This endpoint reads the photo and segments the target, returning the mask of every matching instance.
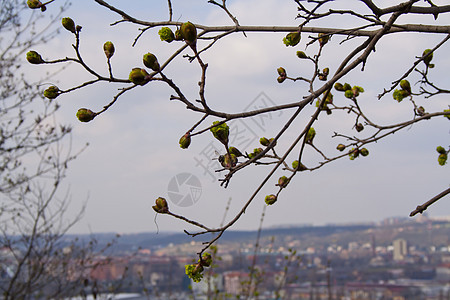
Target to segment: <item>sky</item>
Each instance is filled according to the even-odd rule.
[[[73,126],[72,148],[76,150],[89,143],[88,147],[69,167],[63,194],[68,189],[71,196],[70,217],[86,204],[84,218],[72,228],[71,233],[109,232],[128,233],[142,232],[196,230],[190,225],[166,215],[156,215],[151,207],[157,197],[167,198],[171,211],[214,228],[234,217],[270,170],[270,166],[252,166],[235,175],[226,190],[217,181],[223,173],[214,172],[214,148],[223,149],[209,132],[194,138],[189,149],[179,149],[178,140],[201,116],[186,109],[183,104],[169,100],[172,91],[161,82],[137,88],[123,96],[106,112],[89,123],[79,123],[74,114],[83,106],[99,112],[109,102],[123,85],[101,83],[57,97],[61,108],[57,115],[58,121]],[[281,195],[277,203],[265,209],[264,227],[309,224],[318,225],[334,223],[375,222],[394,216],[407,217],[413,209],[449,186],[449,166],[438,166],[436,145],[449,146],[450,123],[443,117],[414,125],[369,146],[370,156],[352,161],[344,158],[313,172],[303,172],[297,175]],[[297,101],[307,94],[307,86],[300,82],[276,83],[276,68],[283,66],[291,76],[311,76],[311,65],[295,57],[296,50],[305,50],[308,34],[303,34],[301,43],[294,48],[283,46],[283,33],[260,34],[248,32],[247,37],[237,33],[221,40],[201,57],[208,63],[206,98],[214,109],[230,112],[237,112],[251,108]],[[81,34],[81,50],[86,63],[104,75],[108,72],[102,48],[105,41],[113,41],[117,50],[111,61],[115,76],[126,79],[132,67],[142,67],[142,55],[148,52],[155,53],[161,63],[177,50],[180,44],[160,42],[156,29],[144,33],[135,47],[131,46],[139,31],[139,26],[124,23],[109,26],[120,17],[91,1],[75,2],[65,14],[83,27]],[[408,69],[415,57],[441,40],[444,36],[404,34],[385,37],[370,56],[363,73],[360,67],[345,77],[345,82],[364,87],[365,91],[359,98],[362,106],[374,120],[384,125],[411,117],[411,104],[406,101],[398,104],[389,94],[379,101],[376,96]],[[242,25],[298,25],[294,1],[249,0],[245,1],[229,1],[229,8],[237,17]],[[258,141],[261,136],[274,137],[293,111],[286,110],[268,115],[229,123],[231,130],[240,132],[239,141],[248,152],[259,146]],[[210,25],[232,25],[231,21],[222,10],[204,1],[180,1],[173,1],[174,19]],[[353,120],[342,114],[321,115],[316,130],[315,144],[332,155],[339,140],[330,138],[335,130],[352,135]],[[165,71],[191,100],[198,98],[199,67],[178,56]],[[277,177],[289,174],[279,169],[258,195],[242,217],[232,228],[238,230],[253,230],[258,228],[264,207],[264,197],[277,191]],[[167,1],[135,1],[109,1],[137,18],[153,21],[162,21],[168,18]],[[47,60],[73,55],[73,35],[63,30],[57,38],[35,49]],[[324,50],[321,66],[335,70],[340,59],[361,40],[355,39],[341,44],[343,37],[333,37]],[[53,83],[64,90],[93,78],[78,66],[71,65],[57,75]],[[450,63],[448,43],[436,53],[433,79],[442,86],[449,82],[448,68]],[[277,145],[278,152],[282,154],[314,111],[312,106],[307,108]],[[429,216],[450,216],[450,204],[448,196],[428,209]],[[440,96],[420,101],[429,111],[446,109],[450,101]],[[29,75],[37,77],[45,71],[58,70],[59,66],[30,66]],[[318,26],[350,26],[348,19],[335,18],[327,22],[317,22]],[[307,150],[304,163],[312,165],[318,161],[317,155]],[[404,18],[403,22],[435,22],[415,15],[414,20]],[[346,102],[342,94],[335,93],[335,102],[343,106]],[[450,24],[450,16],[440,16],[436,24]],[[55,13],[57,6],[49,5],[47,13]],[[306,51],[309,55],[317,50],[313,44]],[[291,163],[299,152],[295,152],[286,160]]]

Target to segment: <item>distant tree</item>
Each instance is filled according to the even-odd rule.
[[[33,64],[50,64],[74,62],[84,68],[92,78],[79,85],[63,89],[55,86],[46,89],[47,98],[52,99],[73,91],[102,82],[117,84],[121,89],[101,110],[94,111],[89,108],[80,108],[76,115],[81,122],[89,122],[103,114],[129,91],[162,82],[172,90],[171,100],[182,103],[188,111],[199,114],[199,120],[180,137],[180,148],[187,149],[198,134],[211,134],[224,145],[218,160],[226,174],[220,181],[222,186],[227,187],[235,174],[248,167],[256,165],[269,165],[271,169],[238,213],[227,223],[215,229],[173,213],[164,198],[159,197],[153,207],[156,212],[181,219],[199,228],[199,232],[186,234],[194,236],[210,233],[216,234],[199,252],[199,262],[186,266],[186,273],[195,280],[200,280],[204,267],[210,265],[210,255],[204,252],[239,220],[253,201],[263,198],[267,205],[274,205],[299,172],[313,171],[342,158],[361,159],[369,154],[369,146],[412,125],[426,120],[450,117],[449,107],[443,106],[431,111],[424,99],[446,94],[450,91],[436,83],[433,74],[433,68],[443,54],[438,51],[450,38],[450,27],[435,22],[450,13],[450,5],[437,5],[430,1],[409,0],[395,3],[383,8],[371,0],[337,1],[326,0],[308,1],[294,0],[299,11],[293,26],[246,26],[239,23],[239,12],[231,12],[225,0],[219,1],[211,0],[206,3],[216,7],[229,17],[233,25],[207,25],[173,21],[173,1],[168,0],[168,21],[156,22],[139,19],[103,0],[94,1],[117,15],[119,19],[113,25],[128,23],[139,26],[140,32],[135,39],[136,44],[145,34],[156,34],[155,28],[163,42],[180,44],[178,48],[166,61],[159,61],[155,53],[143,54],[143,66],[131,69],[128,78],[119,78],[113,73],[112,62],[116,46],[111,42],[105,40],[104,47],[109,72],[104,75],[84,62],[80,44],[82,39],[81,28],[72,18],[63,18],[62,25],[73,34],[75,56],[51,60],[43,59],[39,53],[31,51],[27,53],[27,60]],[[217,109],[207,97],[208,83],[208,70],[215,67],[207,62],[204,54],[217,46],[217,42],[226,43],[228,36],[238,34],[248,35],[255,32],[267,35],[283,32],[284,38],[279,41],[289,47],[298,47],[301,41],[307,39],[306,50],[298,50],[296,54],[299,60],[303,60],[306,66],[300,71],[310,75],[297,76],[299,70],[281,67],[276,70],[279,84],[290,81],[303,85],[303,91],[289,103],[281,104],[245,112],[231,113]],[[442,35],[441,41],[424,49],[417,49],[417,56],[399,78],[392,78],[392,83],[377,97],[399,102],[409,102],[410,118],[385,125],[378,122],[359,100],[365,89],[355,84],[346,83],[346,76],[357,69],[363,69],[381,40],[385,37],[404,33]],[[290,111],[290,116],[286,118],[284,125],[273,138],[262,137],[258,149],[236,149],[229,139],[230,129],[226,122],[267,114],[276,111]],[[191,96],[184,92],[180,84],[183,78],[170,78],[167,69],[182,54],[187,63],[195,63],[198,67],[198,95]],[[332,138],[337,141],[335,149],[325,149],[315,144],[316,131],[314,126],[326,120],[340,123],[344,119],[353,123],[353,132],[335,132]],[[351,40],[357,44],[339,59],[336,69],[332,70],[322,62],[329,46],[337,48]],[[286,149],[278,149],[277,142],[288,139],[286,132],[297,120],[307,120]],[[279,168],[285,169],[286,175],[279,178],[276,183],[277,187],[273,194],[261,197],[260,192]],[[437,146],[438,163],[442,166],[446,164],[450,149],[448,145]],[[317,163],[304,163],[306,148],[319,156]],[[405,24],[401,22],[403,16],[424,16],[419,23]],[[332,26],[336,18],[344,18],[349,27]],[[46,5],[38,1],[28,1],[29,8],[38,9]],[[414,74],[421,78],[416,86],[407,80]],[[449,187],[432,200],[437,200],[450,193]],[[429,204],[425,204],[412,213],[423,212]],[[295,155],[296,159],[292,162],[287,161],[288,155]],[[323,21],[329,21],[330,27],[322,27]],[[311,114],[311,104],[316,107]],[[339,120],[333,119],[334,115],[339,115]],[[304,71],[309,66],[309,73]]]
[[[31,80],[23,68],[24,55],[30,47],[48,42],[59,33],[51,27],[69,5],[65,2],[52,18],[29,11],[24,1],[12,0],[2,0],[0,7],[0,176],[0,289],[3,299],[61,298],[68,295],[78,294],[86,288],[90,294],[89,270],[97,264],[92,260],[98,248],[94,239],[84,244],[65,238],[65,234],[82,216],[83,210],[76,216],[71,219],[66,216],[70,198],[67,191],[61,191],[61,184],[65,176],[68,163],[77,157],[77,153],[71,153],[69,139],[71,127],[55,123],[55,114],[59,106],[55,101],[49,101],[42,96],[41,90],[44,83],[51,78],[51,74],[37,82]],[[83,282],[89,283],[84,287]]]

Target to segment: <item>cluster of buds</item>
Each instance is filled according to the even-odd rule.
[[[318,79],[322,81],[326,81],[327,79],[328,74],[329,76],[329,68],[327,67],[328,68],[324,68],[322,72],[318,74]]]
[[[263,149],[261,148],[254,148],[253,152],[248,154],[248,157],[251,159],[255,157],[261,153],[262,151],[263,153]]]
[[[400,102],[405,98],[411,95],[411,87],[409,81],[405,79],[404,79],[400,81],[400,85],[401,89],[395,89],[393,93],[393,98],[399,102]]]
[[[283,38],[283,42],[286,46],[286,47],[290,46],[294,47],[295,46],[300,42],[301,38],[300,30],[296,32],[293,32],[289,33]]]
[[[158,213],[164,214],[169,212],[168,204],[165,198],[160,197],[156,199],[155,204],[156,205],[152,206],[153,210]]]
[[[218,160],[225,169],[230,169],[233,167],[235,167],[238,162],[237,156],[233,154],[229,153],[231,154],[227,154],[219,156]]]
[[[280,83],[284,82],[287,77],[287,75],[286,71],[283,67],[279,67],[278,69],[277,67],[277,71],[279,76],[277,79],[278,83]]]
[[[200,282],[203,277],[204,266],[205,267],[210,267],[212,263],[212,258],[211,254],[205,252],[202,256],[200,260],[199,258],[198,263],[185,265],[185,274],[195,282]]]
[[[357,99],[355,98],[359,96],[359,94],[364,92],[364,90],[363,88],[359,86],[355,86],[351,87],[351,85],[347,83],[343,84],[339,83],[336,83],[334,86],[335,90],[343,92],[345,97],[351,99]]]
[[[229,137],[229,128],[227,124],[225,123],[219,124],[222,122],[218,121],[214,121],[216,122],[213,122],[214,128],[213,126],[210,130],[213,134],[213,136],[223,144],[226,146],[228,145]]]
[[[354,160],[356,158],[360,155],[364,157],[369,155],[369,151],[365,148],[360,149],[352,148],[349,152],[349,158],[350,160]]]
[[[445,150],[445,148],[441,146],[438,146],[436,149],[437,152],[439,153],[438,160],[439,165],[443,166],[447,163],[448,155],[449,151]]]
[[[325,98],[326,95],[326,98],[324,99],[325,103],[324,103],[322,108],[321,109],[326,111],[328,115],[332,114],[332,112],[330,108],[329,109],[328,104],[332,104],[333,102],[333,95],[330,91],[326,91],[323,93]],[[316,102],[316,107],[320,107],[321,100],[319,98]]]

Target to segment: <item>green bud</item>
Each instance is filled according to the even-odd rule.
[[[179,142],[180,148],[185,149],[187,149],[189,146],[191,142],[191,137],[189,132],[188,132],[180,138]]]
[[[403,79],[403,80],[400,81],[400,86],[403,90],[408,92],[408,94],[411,94],[411,88],[410,84],[408,80]]]
[[[58,87],[54,86],[51,86],[45,90],[44,91],[44,97],[48,98],[49,99],[54,99],[58,97],[60,92]]]
[[[355,128],[357,132],[362,132],[360,131],[364,130],[364,126],[360,123],[359,123],[355,125]]]
[[[322,72],[324,73],[322,74],[329,75],[329,68],[324,68]]]
[[[352,160],[353,160],[359,156],[359,150],[354,148],[352,148],[349,152],[349,159]]]
[[[270,143],[269,139],[265,138],[267,137],[261,137],[259,141],[261,145],[266,146],[268,146]]]
[[[190,22],[186,22],[181,25],[180,32],[182,37],[183,37],[187,44],[192,46],[196,44],[197,36],[197,32],[196,28],[194,24]]]
[[[79,121],[84,122],[88,122],[94,119],[96,115],[94,112],[89,109],[83,108],[82,108],[77,111],[76,116],[77,117]]]
[[[402,89],[402,90],[395,89],[393,93],[393,98],[399,102],[401,102],[404,98],[409,96],[411,94],[407,91]]]
[[[286,70],[282,67],[278,67],[280,68],[277,68],[277,71],[280,76],[285,77],[287,76]]]
[[[269,141],[269,143],[272,143],[275,139],[274,138],[270,138]],[[275,147],[276,145],[276,141],[273,146]]]
[[[220,122],[219,121],[215,121],[214,123],[213,121],[213,125],[217,125],[210,129],[216,139],[218,139],[222,144],[226,145],[228,144],[229,132],[229,128],[227,124],[225,123],[220,124]]]
[[[165,213],[169,212],[168,204],[165,198],[160,197],[156,199],[155,204],[155,205],[151,207],[153,208],[155,212],[164,214]]]
[[[148,81],[148,77],[149,75],[145,69],[137,68],[133,68],[129,75],[129,80],[133,83],[137,85],[145,85]]]
[[[231,154],[226,154],[220,157],[219,156],[219,161],[220,161],[222,166],[227,169],[232,169],[230,168],[235,167],[238,161],[237,157],[233,154],[229,153]]]
[[[109,59],[113,56],[115,52],[115,48],[113,43],[110,41],[106,41],[103,46],[104,52],[107,58]]]
[[[433,53],[431,49],[428,49],[424,50],[424,51],[422,55],[423,56],[428,55],[426,54],[430,53],[428,56],[423,59],[423,60],[426,65],[427,66],[432,68],[435,66],[433,65],[432,67],[430,63],[433,58]]]
[[[308,57],[304,51],[297,51],[296,53],[297,57],[301,59],[305,59],[308,58]]]
[[[277,186],[280,186],[282,188],[286,188],[289,182],[289,179],[285,176],[283,176],[278,179],[278,183]]]
[[[299,43],[301,39],[301,35],[300,32],[292,32],[285,35],[287,36],[283,38],[283,42],[286,46],[290,46],[294,47],[295,46]]]
[[[334,88],[338,91],[345,91],[344,86],[340,83],[335,83]]]
[[[315,128],[311,127],[308,132],[306,136],[306,142],[308,143],[312,143],[314,138],[316,134]]]
[[[229,152],[237,157],[243,156],[243,154],[235,147],[229,147]]]
[[[335,148],[340,151],[341,151],[341,152],[345,150],[346,147],[344,146],[346,145],[340,144]]]
[[[364,89],[362,87],[358,86],[354,86],[352,89],[357,96],[360,94],[358,93],[363,93],[364,91]]]
[[[285,81],[286,77],[282,76],[280,76],[277,78],[277,82],[279,83],[283,83]]]
[[[66,17],[62,19],[62,24],[65,29],[75,34],[76,30],[74,21],[70,18],[68,17]]]
[[[262,151],[263,153],[263,149],[261,148],[256,148],[253,150],[253,154],[255,154],[255,156],[261,153]]]
[[[42,58],[40,54],[35,51],[29,51],[28,53],[27,51],[26,57],[27,61],[32,64],[40,64],[44,63],[44,60]]]
[[[154,71],[158,71],[160,70],[160,66],[155,55],[151,53],[148,53],[143,56],[143,62],[145,66],[153,70]]]
[[[438,157],[438,161],[439,165],[444,166],[446,164],[448,157],[448,156],[445,152],[444,154],[440,154]]]
[[[298,160],[296,160],[292,162],[292,167],[294,170],[301,171],[307,170],[307,167],[301,163],[300,164]]]
[[[329,41],[330,37],[330,35],[323,33],[319,33],[318,35],[319,39],[319,43],[322,47]]]
[[[269,195],[268,194],[265,198],[265,203],[268,205],[273,205],[277,200],[277,196],[273,194]]]
[[[181,32],[178,28],[175,32],[175,40],[178,41],[182,41],[183,39],[182,34],[181,36]]]
[[[205,252],[202,256],[202,260],[200,261],[202,265],[202,266],[209,267],[211,266],[212,262],[212,258],[211,254]]]
[[[40,1],[36,0],[28,0],[27,2],[27,6],[32,9],[36,9],[41,8],[42,4]]]
[[[438,146],[436,149],[437,152],[441,154],[445,154],[446,152],[445,148],[441,146]]]
[[[365,157],[369,155],[369,153],[368,149],[364,148],[363,147],[360,151],[360,154]]]
[[[353,90],[346,90],[344,95],[345,95],[346,98],[352,99],[354,97],[354,93]]]
[[[346,83],[343,85],[343,90],[346,91],[347,90],[351,90],[352,88],[350,84]]]
[[[158,33],[160,37],[161,41],[165,41],[169,43],[171,43],[174,39],[175,41],[175,35],[172,30],[168,27],[162,27],[159,31]]]
[[[444,117],[448,118],[450,121],[450,109],[448,109],[444,110],[445,113],[448,112],[448,114],[445,114]]]

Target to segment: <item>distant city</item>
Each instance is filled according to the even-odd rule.
[[[325,299],[347,300],[354,299],[402,299],[450,300],[450,218],[431,218],[421,216],[412,219],[390,218],[376,224],[337,224],[322,226],[288,226],[262,229],[258,240],[256,231],[229,231],[210,252],[213,256],[213,266],[205,269],[203,280],[199,283],[192,282],[185,274],[185,265],[195,262],[206,238],[194,239],[182,233],[147,233],[122,235],[117,239],[112,233],[86,236],[66,236],[62,250],[68,253],[73,250],[69,248],[74,239],[85,241],[95,238],[98,248],[108,249],[95,255],[89,268],[83,276],[90,282],[83,289],[84,299],[88,299],[92,292],[92,283],[95,283],[95,295],[108,295],[109,299],[114,299],[113,293],[120,294],[122,299]],[[9,271],[15,269],[15,265],[8,265],[7,257],[11,254],[12,249],[1,249],[2,264],[1,283],[7,284]],[[67,273],[67,282],[76,276]],[[74,294],[67,298],[78,296]]]

